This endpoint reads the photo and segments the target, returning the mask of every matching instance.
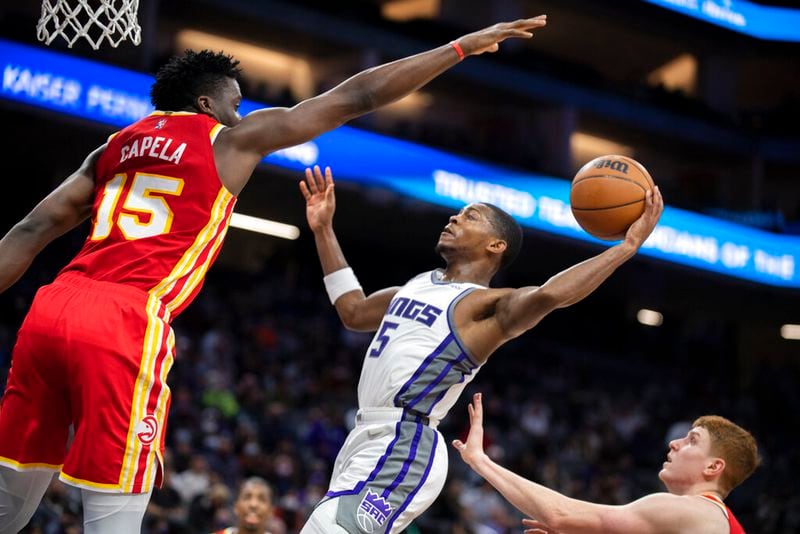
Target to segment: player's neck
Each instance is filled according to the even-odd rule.
[[[722,493],[715,489],[713,490],[707,490],[701,491],[697,494],[702,495],[711,496],[716,498],[717,499],[721,502],[725,501],[724,500]]]
[[[442,271],[442,281],[455,283],[460,282],[472,283],[481,285],[488,286],[494,273],[490,273],[473,263],[467,264],[455,264],[449,263],[446,268]]]
[[[716,483],[703,482],[682,488],[670,488],[670,493],[678,495],[698,496],[701,495],[710,495],[715,497],[722,501],[724,500],[723,494],[717,487]]]

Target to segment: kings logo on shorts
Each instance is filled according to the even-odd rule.
[[[150,445],[155,440],[158,433],[158,420],[152,415],[147,415],[135,426],[135,431],[138,438],[143,445]]]
[[[376,493],[368,489],[357,510],[356,514],[359,526],[364,532],[370,533],[374,531],[376,527],[381,527],[386,521],[393,510],[390,504]]]

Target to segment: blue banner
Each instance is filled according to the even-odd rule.
[[[572,215],[569,204],[570,181],[536,174],[517,172],[416,144],[343,126],[307,143],[276,152],[265,158],[264,163],[298,171],[315,164],[331,166],[339,179],[386,187],[402,194],[436,204],[456,208],[473,201],[492,202],[515,216],[523,225],[537,230],[608,246],[607,242],[596,240],[580,229]],[[150,113],[149,92],[152,77],[87,60],[0,40],[0,64],[4,70],[0,97],[115,126],[124,126]],[[800,238],[776,234],[667,206],[658,226],[641,250],[643,254],[676,263],[774,286],[799,288]],[[266,106],[253,101],[243,101],[240,110],[243,115]]]
[[[645,1],[677,12],[710,23],[760,39],[793,42],[800,42],[800,9],[759,5],[743,0],[645,0]]]

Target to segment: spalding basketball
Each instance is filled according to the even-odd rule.
[[[571,185],[570,200],[572,212],[579,225],[588,233],[602,240],[622,240],[629,226],[640,217],[645,208],[646,192],[654,187],[654,183],[648,171],[637,161],[629,157],[618,155],[608,155],[593,159],[581,168],[576,174]]]

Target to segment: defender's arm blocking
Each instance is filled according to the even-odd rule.
[[[305,142],[350,120],[401,98],[418,89],[459,62],[461,58],[459,51],[465,56],[497,51],[500,43],[509,38],[530,39],[533,35],[532,30],[546,26],[546,14],[532,18],[500,23],[463,36],[457,40],[458,46],[444,45],[428,51],[368,69],[351,77],[329,91],[300,103],[291,108],[274,108],[256,111],[243,118],[240,124],[227,133],[245,157],[256,158],[256,162],[265,155],[276,150]]]

